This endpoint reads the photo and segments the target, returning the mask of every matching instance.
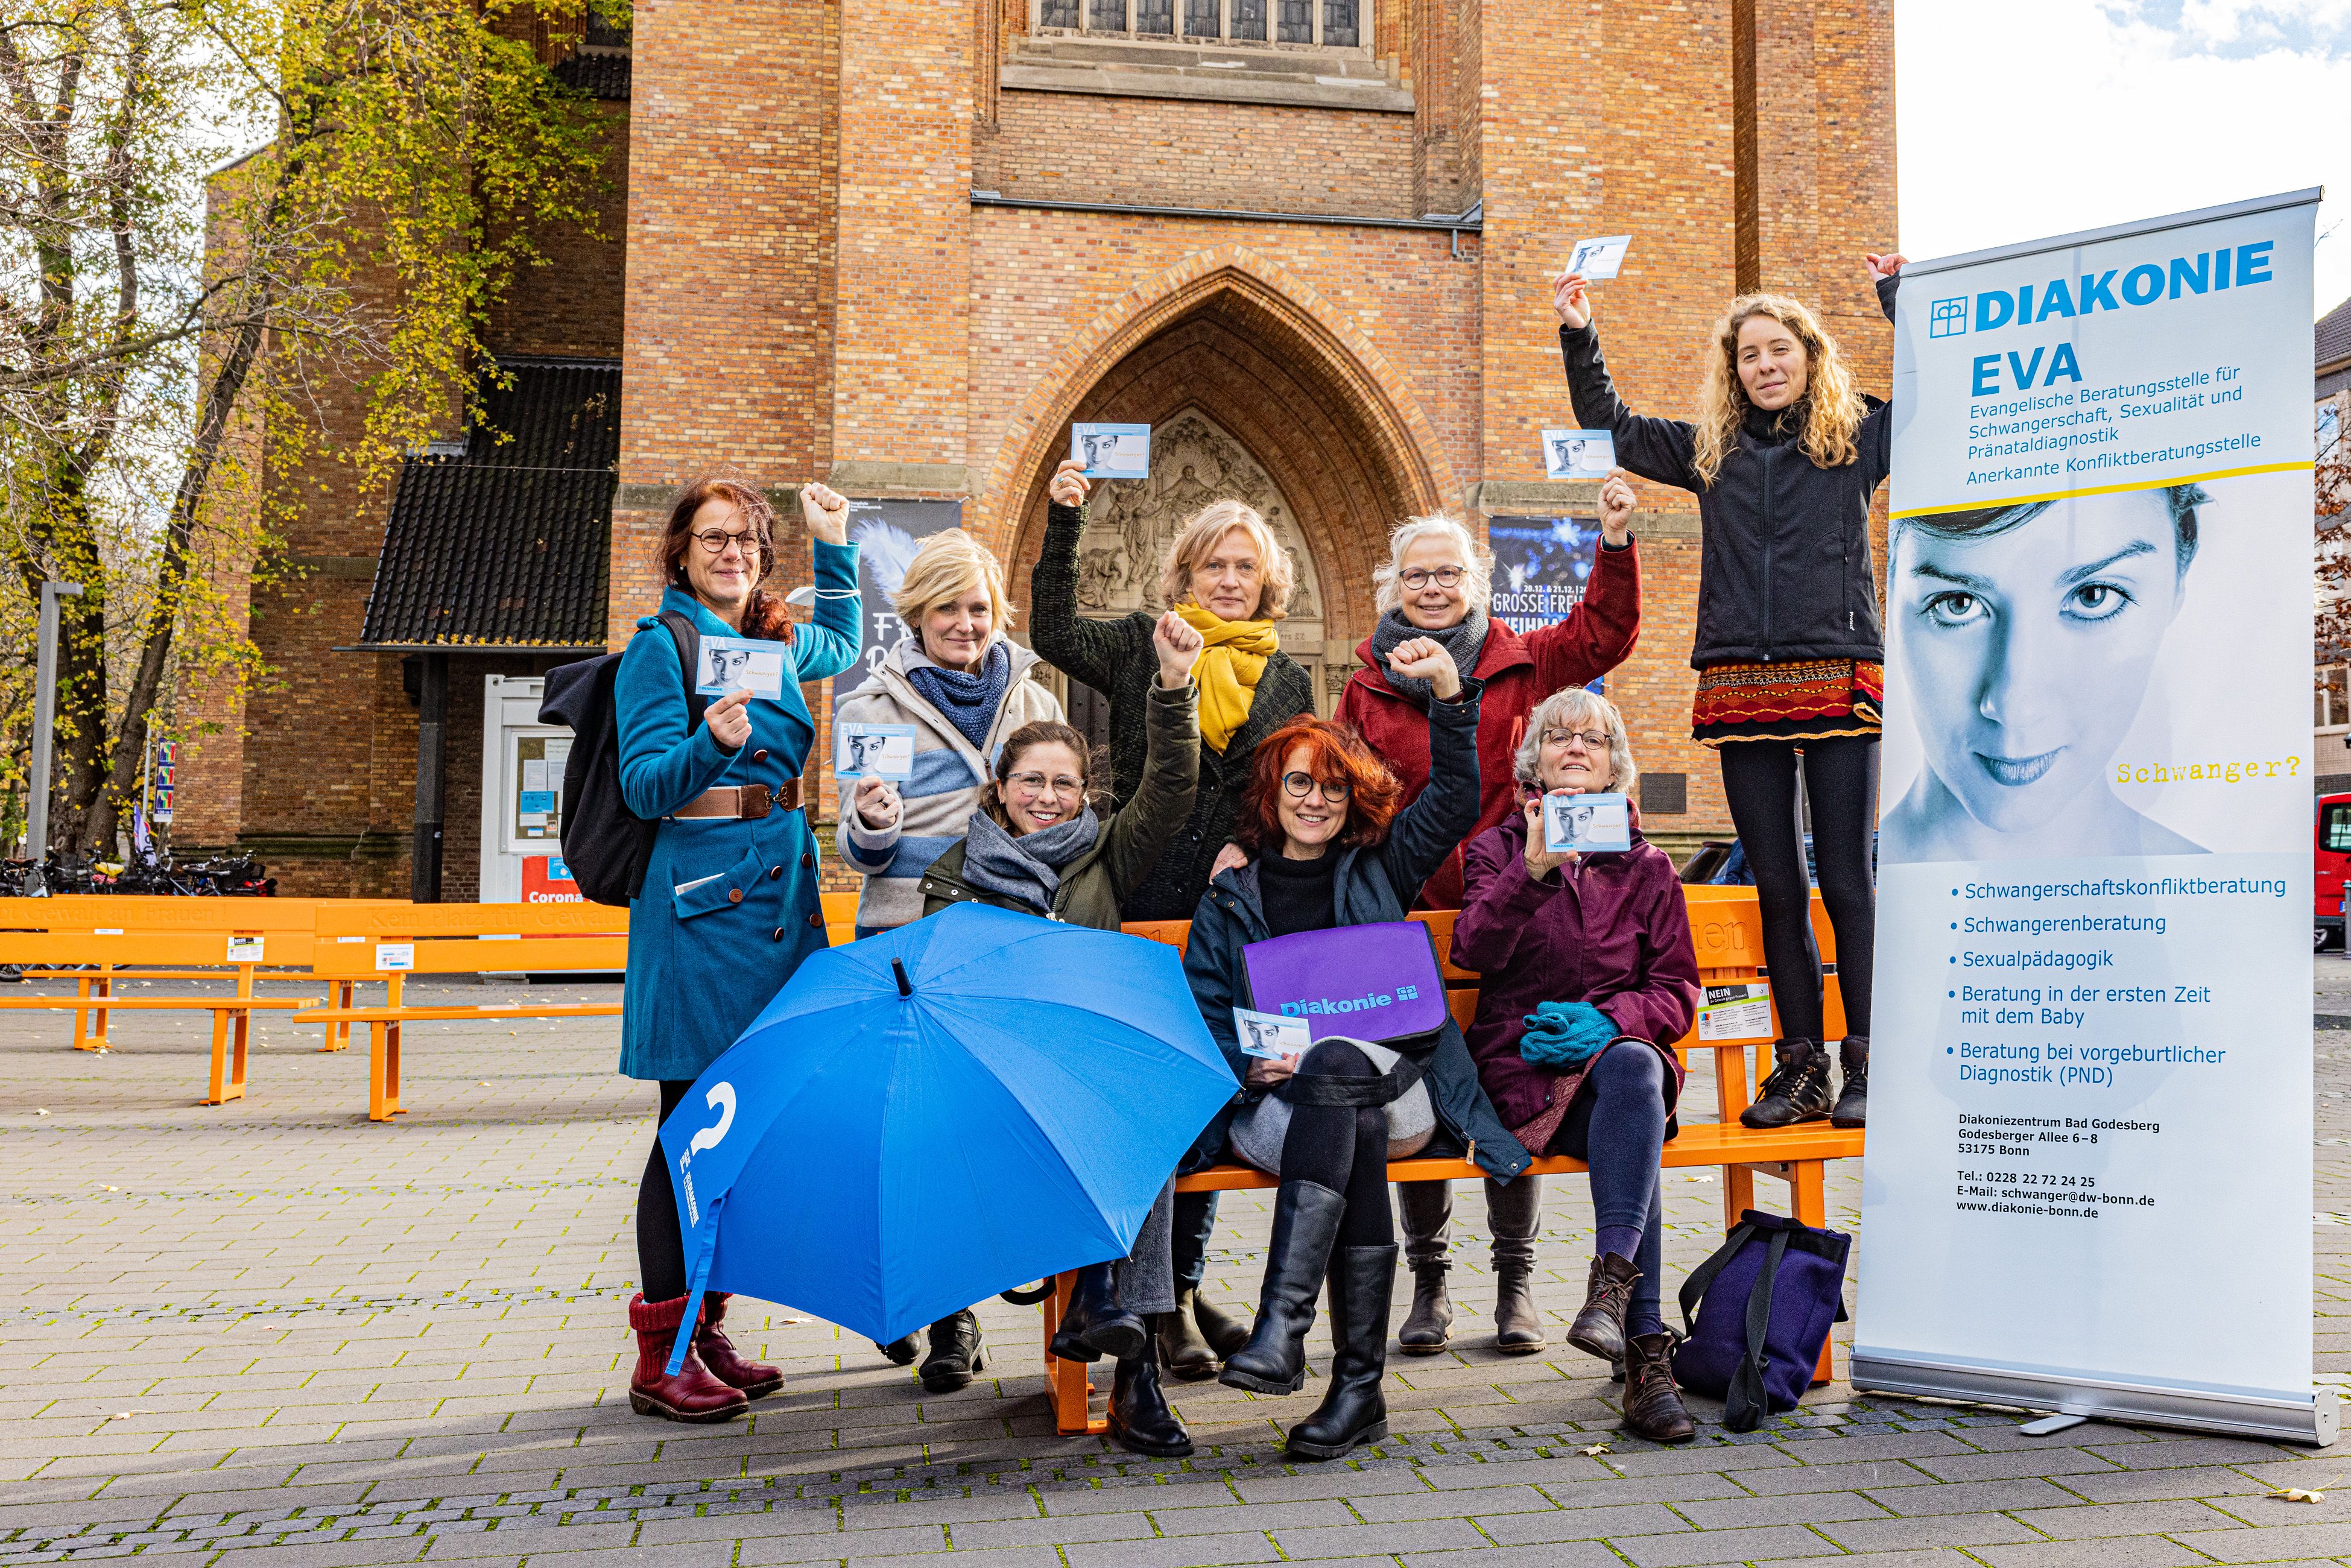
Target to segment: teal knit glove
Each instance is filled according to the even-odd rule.
[[[1520,1047],[1523,1060],[1554,1070],[1571,1070],[1583,1066],[1620,1033],[1613,1020],[1597,1008],[1586,1002],[1545,1002],[1525,1019],[1526,1028]]]

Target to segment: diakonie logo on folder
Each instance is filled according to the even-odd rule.
[[[1446,996],[1426,926],[1408,920],[1292,934],[1244,947],[1255,1010],[1305,1019],[1314,1040],[1334,1036],[1383,1040],[1425,1034],[1442,1027],[1447,1017]]]

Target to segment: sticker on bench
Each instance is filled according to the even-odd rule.
[[[108,935],[118,936],[125,934],[125,928],[96,928],[93,935]]]
[[[340,936],[336,938],[337,944],[350,945],[361,944],[368,940],[364,936]]]
[[[234,964],[263,961],[265,949],[265,938],[260,936],[233,936],[226,940],[226,962]]]
[[[374,967],[379,971],[413,971],[414,967],[414,943],[387,944],[379,943],[374,949]]]
[[[1763,982],[1705,987],[1704,999],[1698,1011],[1698,1036],[1704,1042],[1726,1042],[1773,1039],[1769,983]]]

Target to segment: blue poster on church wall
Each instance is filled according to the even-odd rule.
[[[1601,540],[1598,517],[1497,517],[1489,521],[1489,542],[1493,557],[1491,616],[1521,635],[1565,619],[1582,601]],[[1601,691],[1603,682],[1593,681],[1590,689]]]

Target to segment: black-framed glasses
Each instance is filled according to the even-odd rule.
[[[1607,750],[1611,738],[1605,732],[1578,731],[1556,728],[1544,730],[1541,737],[1542,746],[1564,747],[1573,741],[1581,741],[1589,751],[1597,752]]]
[[[1459,586],[1466,575],[1466,570],[1456,565],[1432,569],[1410,569],[1400,573],[1398,580],[1406,590],[1416,591],[1423,591],[1433,581],[1442,589],[1450,590]]]
[[[1322,799],[1327,803],[1343,803],[1351,798],[1352,782],[1345,779],[1317,780],[1305,771],[1292,771],[1283,775],[1281,780],[1285,791],[1290,798],[1303,800],[1319,788]]]
[[[758,549],[758,536],[754,530],[730,531],[714,528],[700,532],[693,536],[705,552],[715,557],[723,555],[729,544],[737,545],[747,558],[755,555]]]

